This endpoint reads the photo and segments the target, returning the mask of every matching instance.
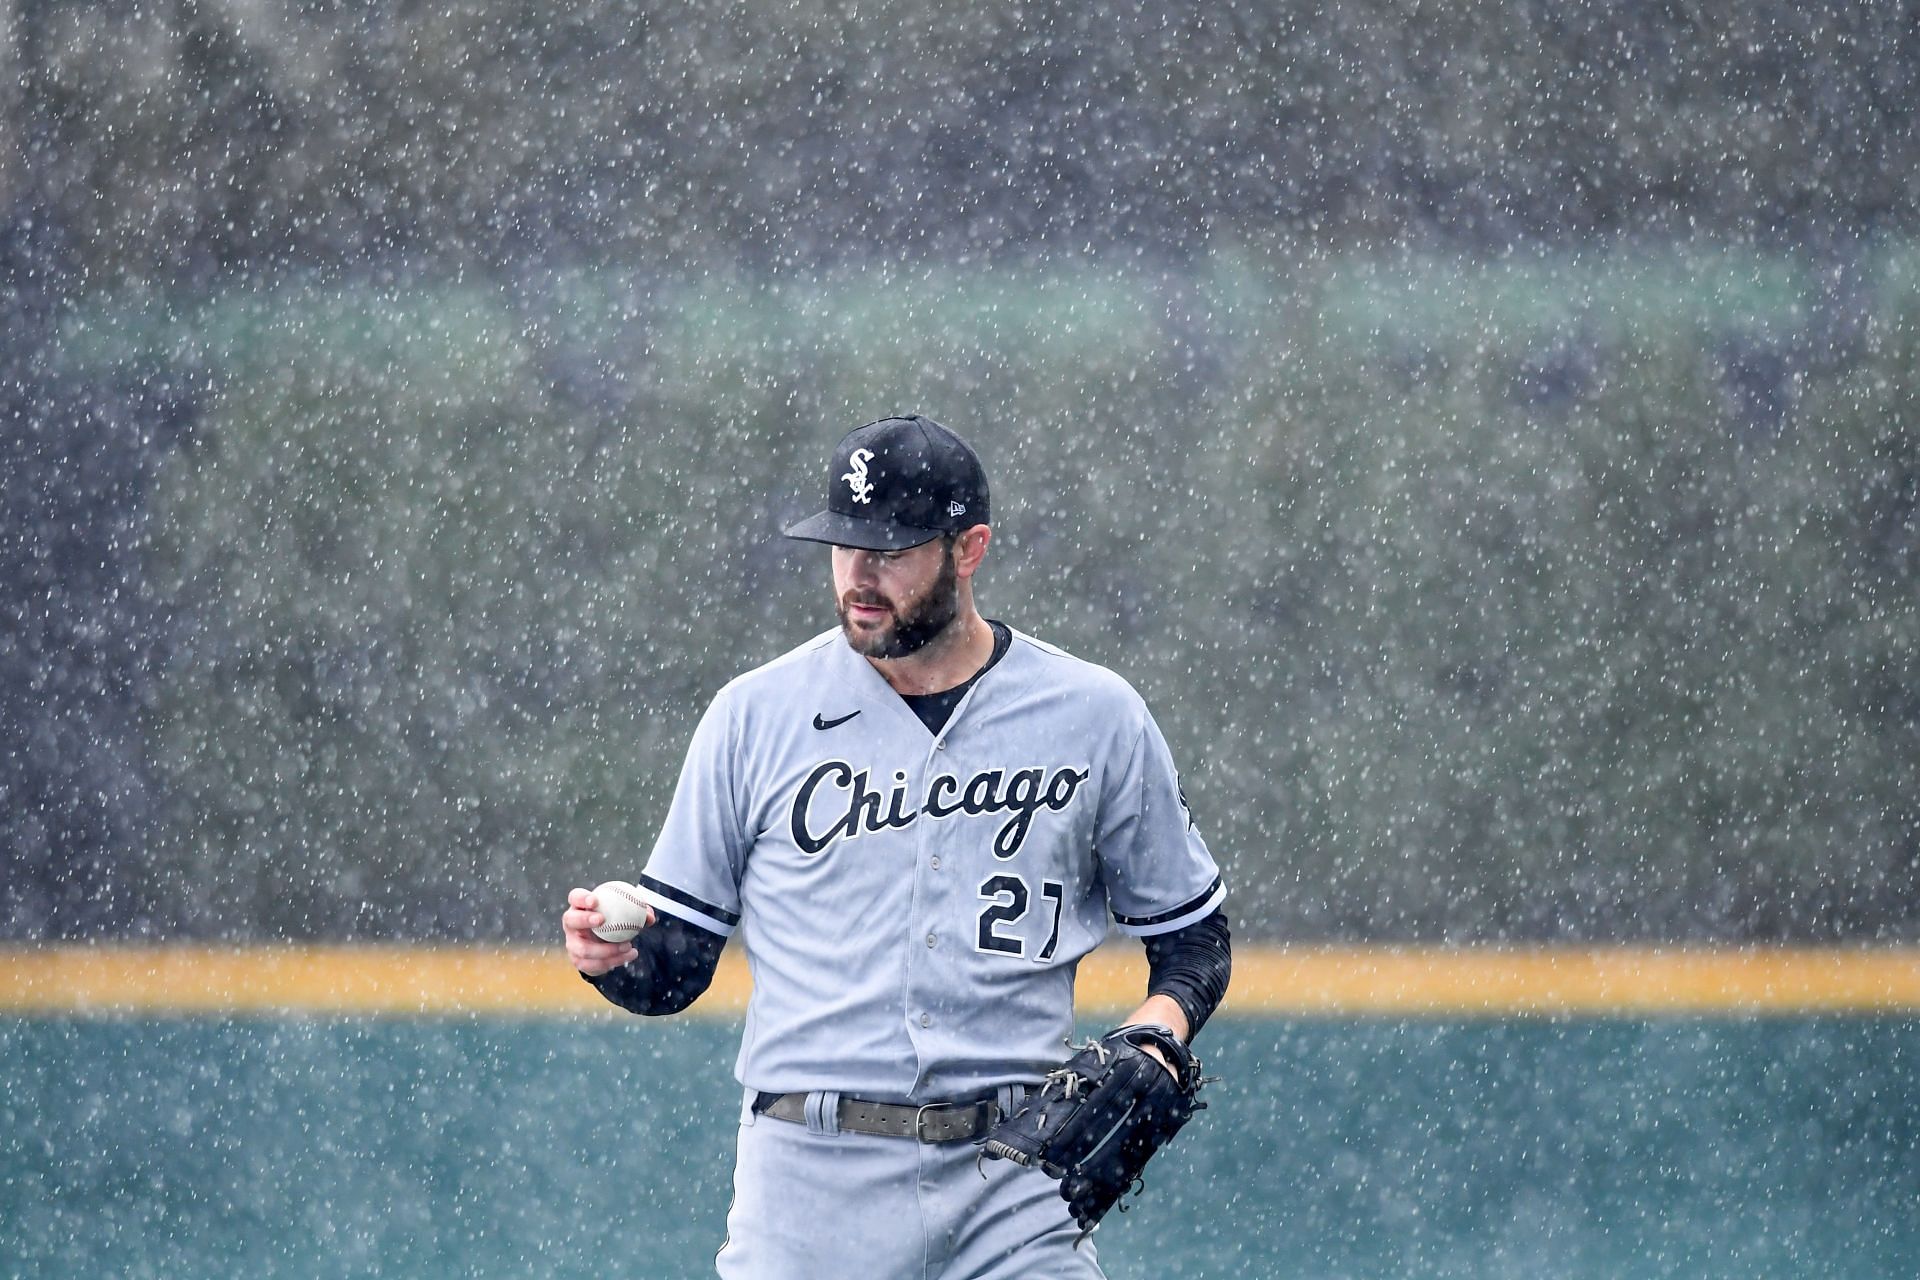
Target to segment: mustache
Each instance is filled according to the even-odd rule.
[[[876,592],[851,591],[842,596],[841,600],[843,609],[856,604],[887,609],[892,612],[895,608],[890,600]]]

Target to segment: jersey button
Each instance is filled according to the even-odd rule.
[[[941,858],[937,855],[933,855],[930,860],[931,869],[939,870],[941,866]]]
[[[924,1028],[931,1027],[931,1015],[927,1013],[923,1013],[920,1018],[920,1025]]]
[[[930,948],[934,948],[937,943],[937,936],[930,932],[926,937],[926,945]]]

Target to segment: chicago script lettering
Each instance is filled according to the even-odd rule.
[[[835,840],[908,827],[923,814],[935,821],[958,814],[976,816],[1006,813],[1011,815],[996,833],[992,848],[997,859],[1013,858],[1027,838],[1035,815],[1041,811],[1064,812],[1091,771],[1062,766],[1050,775],[1041,767],[983,771],[963,781],[953,775],[939,774],[929,782],[924,805],[919,809],[909,808],[906,774],[895,771],[892,784],[884,793],[871,787],[867,770],[856,771],[846,762],[831,759],[815,767],[796,790],[790,816],[790,832],[797,847],[807,854],[818,854]],[[822,790],[830,798],[832,819],[822,829],[810,826],[810,815]]]

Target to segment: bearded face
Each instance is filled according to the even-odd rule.
[[[938,565],[922,586],[900,585],[897,575],[881,574],[874,582],[848,587],[840,592],[835,603],[841,626],[851,648],[865,657],[884,660],[904,657],[919,651],[943,633],[958,617],[960,596],[952,540],[941,539],[935,545],[939,546]]]

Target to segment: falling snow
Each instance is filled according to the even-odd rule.
[[[775,535],[817,502],[819,458],[847,428],[892,413],[927,412],[973,439],[995,480],[996,535],[982,611],[1122,672],[1155,708],[1231,885],[1235,937],[1265,943],[1920,943],[1920,27],[1903,5],[1342,2],[1325,6],[789,0],[719,5],[19,0],[0,21],[0,937],[8,940],[549,942],[559,893],[634,865],[656,829],[693,721],[721,683],[832,623],[824,559]],[[1915,1102],[1912,1035],[1821,1024],[1758,1047],[1736,1029],[1506,1038],[1492,1050],[1455,1031],[1301,1031],[1353,1073],[1309,1081],[1328,1101],[1419,1058],[1419,1083],[1379,1104],[1415,1124],[1274,1112],[1328,1182],[1276,1185],[1251,1219],[1307,1241],[1319,1275],[1553,1275],[1564,1244],[1596,1274],[1629,1274],[1601,1237],[1634,1242],[1642,1275],[1911,1274],[1920,1243],[1885,1223],[1914,1193],[1910,1133],[1874,1118]],[[254,1173],[214,1098],[228,1055],[281,1142],[326,1142],[330,1122],[271,1080],[356,1062],[345,1150],[320,1148],[330,1196],[371,1160],[398,1215],[469,1214],[501,1268],[544,1266],[502,1180],[473,1202],[387,1128],[439,1105],[425,1084],[442,1071],[525,1103],[510,1141],[542,1143],[527,1045],[438,1033],[396,1048],[349,1026],[155,1031],[171,1081],[76,1024],[0,1020],[0,1079],[19,1103],[0,1142],[0,1258],[21,1223],[45,1266],[71,1226],[58,1187],[78,1178],[114,1233],[151,1244],[179,1222],[228,1222]],[[1651,1131],[1649,1176],[1746,1225],[1747,1245],[1660,1232],[1624,1188],[1594,1184],[1575,1099],[1559,1094],[1503,1148],[1467,1097],[1517,1070],[1509,1053],[1584,1076],[1617,1125]],[[1739,1132],[1741,1099],[1839,1154],[1867,1243],[1856,1272],[1832,1260],[1782,1133],[1738,1134],[1746,1155],[1690,1172],[1687,1125]],[[135,1166],[174,1184],[153,1197],[56,1156],[53,1128],[97,1132],[120,1103],[94,1070],[166,1086],[138,1116],[210,1161]],[[378,1274],[368,1238],[282,1184],[248,1229],[295,1214],[346,1274]],[[1433,1217],[1433,1179],[1465,1177],[1449,1129],[1504,1170],[1488,1209]],[[1840,1097],[1766,1102],[1780,1081],[1727,1076],[1746,1052],[1821,1071]],[[1650,1053],[1718,1099],[1710,1117],[1609,1073]],[[140,1275],[216,1264],[274,1271],[275,1254],[148,1252]],[[568,1036],[551,1049],[581,1071],[599,1043]],[[424,1246],[405,1274],[461,1267]]]

